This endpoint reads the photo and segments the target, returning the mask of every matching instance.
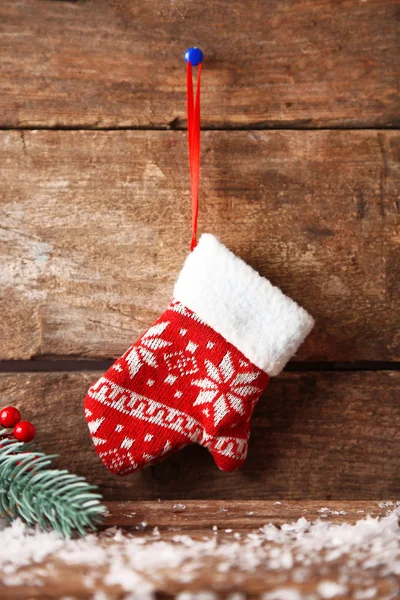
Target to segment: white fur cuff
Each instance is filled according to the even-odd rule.
[[[225,247],[212,234],[203,234],[196,248],[187,258],[175,286],[174,297],[188,308],[197,314],[200,318],[239,350],[255,365],[272,376],[278,374],[298,348],[313,327],[314,320],[307,312]]]

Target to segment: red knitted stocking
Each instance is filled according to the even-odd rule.
[[[174,299],[159,319],[90,389],[85,401],[85,412],[92,438],[99,456],[110,471],[121,474],[133,471],[155,462],[190,443],[198,443],[208,448],[220,470],[230,471],[242,465],[246,457],[252,412],[271,375],[278,373],[312,327],[312,318],[302,309],[230,252],[211,235],[203,235],[198,245],[188,258],[175,287]]]

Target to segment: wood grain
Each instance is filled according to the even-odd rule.
[[[172,502],[127,502],[122,504],[110,503],[107,525],[128,527],[131,541],[139,537],[141,561],[135,557],[133,565],[124,558],[126,538],[120,533],[115,535],[98,534],[92,564],[88,564],[87,554],[81,548],[80,559],[69,560],[68,547],[64,549],[62,557],[50,555],[39,561],[20,568],[14,576],[5,577],[0,574],[0,598],[11,600],[26,598],[54,599],[64,597],[88,600],[97,597],[118,600],[133,598],[127,589],[135,589],[135,598],[154,598],[167,599],[180,597],[226,599],[241,597],[254,600],[264,597],[272,600],[326,598],[336,583],[335,597],[344,600],[356,600],[360,598],[396,598],[400,590],[398,577],[393,574],[394,568],[386,556],[393,555],[393,549],[383,551],[378,561],[376,548],[377,539],[363,546],[356,543],[351,553],[344,548],[336,548],[336,559],[332,554],[332,542],[328,559],[323,537],[320,550],[308,551],[302,559],[295,543],[282,545],[275,541],[268,541],[258,529],[270,523],[279,526],[304,517],[310,522],[320,519],[326,523],[351,524],[369,515],[384,517],[390,509],[375,502],[296,503],[255,501],[249,502],[235,500],[228,502],[208,501],[188,501],[178,509]],[[112,559],[99,560],[99,553],[106,548],[109,556],[118,556],[118,576],[109,577]],[[293,564],[276,565],[285,552]],[[327,592],[322,595],[321,582],[328,582]],[[172,552],[181,559],[173,561],[168,554]],[[137,551],[138,546],[129,545],[128,552]]]
[[[26,418],[32,420],[38,427],[37,444],[46,452],[60,454],[59,464],[88,478],[99,486],[107,500],[206,499],[333,499],[398,498],[400,491],[400,481],[398,475],[398,458],[400,450],[400,372],[366,372],[286,374],[271,381],[253,416],[248,460],[243,468],[233,473],[222,473],[216,467],[207,451],[197,446],[188,447],[158,465],[127,477],[111,476],[100,462],[90,440],[83,414],[83,399],[89,386],[101,373],[74,373],[0,374],[0,391],[1,405],[16,405]]]
[[[137,2],[133,0],[79,0],[75,2],[53,2],[38,0],[2,0],[0,8],[0,53],[2,57],[0,84],[0,125],[5,127],[181,127],[185,121],[185,85],[183,51],[194,42],[204,49],[206,60],[203,84],[202,123],[210,127],[356,127],[391,126],[399,124],[398,82],[399,70],[399,3],[392,0],[346,0],[339,2],[328,0],[231,1],[228,9],[224,0],[207,1],[207,9],[196,0],[178,0]]]
[[[0,359],[14,359],[53,355],[106,358],[119,356],[164,310],[189,247],[190,213],[186,136],[184,132],[13,132],[0,132],[0,158],[3,174],[0,183],[0,280],[1,286]],[[361,360],[398,360],[400,353],[398,326],[400,273],[399,268],[400,214],[398,194],[400,179],[400,132],[349,131],[205,132],[202,143],[203,159],[200,210],[200,231],[212,231],[229,247],[312,313],[317,326],[298,354],[298,360],[356,361]]]
[[[279,527],[286,523],[294,522],[303,517],[311,522],[320,519],[327,519],[333,523],[348,523],[352,524],[368,515],[375,517],[384,515],[395,506],[393,501],[373,501],[369,500],[345,501],[324,501],[323,505],[317,500],[293,501],[257,500],[239,500],[235,499],[219,500],[158,501],[136,501],[106,502],[107,512],[103,527],[119,526],[125,530],[150,532],[155,526],[167,536],[168,532],[173,535],[177,528],[189,531],[192,536],[194,532],[211,530],[216,526],[222,535],[226,528],[233,528],[237,531],[246,531],[257,530],[269,522]]]

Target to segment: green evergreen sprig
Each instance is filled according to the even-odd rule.
[[[44,531],[53,529],[63,537],[70,538],[74,532],[83,535],[90,529],[95,530],[102,520],[105,508],[101,503],[101,494],[93,492],[98,486],[88,484],[85,478],[72,474],[67,471],[48,467],[57,455],[46,455],[35,450],[34,444],[26,444],[6,436],[6,430],[0,428],[0,515],[11,521],[19,517],[30,526],[39,525]]]

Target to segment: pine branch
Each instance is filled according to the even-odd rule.
[[[95,529],[101,522],[105,508],[101,503],[101,495],[93,491],[97,486],[89,485],[84,477],[80,477],[63,470],[48,468],[56,455],[48,456],[41,452],[34,451],[34,444],[24,444],[6,436],[6,430],[0,430],[0,512],[9,522],[19,517],[30,526],[38,525],[44,530],[55,529],[61,536],[69,538],[74,531],[83,536],[87,529]]]

